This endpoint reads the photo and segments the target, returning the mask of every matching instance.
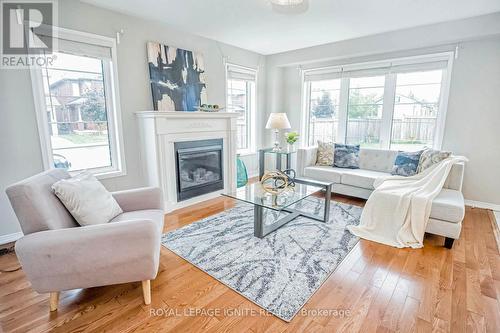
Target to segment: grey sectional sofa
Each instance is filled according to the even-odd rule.
[[[373,184],[377,178],[391,175],[390,174],[398,151],[375,149],[360,149],[360,169],[349,169],[326,166],[316,166],[317,147],[299,148],[297,156],[297,174],[302,177],[325,181],[335,182],[331,192],[360,198],[367,199],[374,189]],[[464,163],[453,165],[451,171],[440,194],[433,201],[430,218],[426,232],[446,237],[444,246],[451,248],[454,240],[459,238],[465,211],[464,197],[461,192],[464,172]]]

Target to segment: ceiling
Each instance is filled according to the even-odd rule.
[[[144,18],[163,22],[178,29],[266,55],[390,31],[487,14],[500,11],[500,0],[308,0],[308,11],[298,14],[285,14],[273,10],[269,0],[82,0],[87,3]]]

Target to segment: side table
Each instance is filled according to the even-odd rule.
[[[265,158],[266,154],[276,154],[276,170],[282,171],[291,168],[291,159],[292,155],[296,153],[296,150],[291,150],[284,148],[278,151],[274,151],[273,148],[265,148],[259,150],[259,181],[264,174],[265,170]],[[282,170],[282,157],[284,154],[286,157],[286,167]]]

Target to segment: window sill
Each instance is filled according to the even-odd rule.
[[[256,153],[255,151],[251,150],[238,150],[237,153],[237,155],[240,155],[242,157],[246,156],[255,155]]]
[[[115,170],[117,171],[104,172],[100,173],[96,173],[95,175],[97,179],[105,179],[119,177],[127,175],[125,174],[127,173],[123,170]]]
[[[72,177],[82,172],[87,171],[93,174],[98,180],[112,178],[123,176],[127,175],[126,174],[125,170],[118,170],[108,169],[110,170],[102,169],[86,169],[88,170],[83,170],[71,171],[69,172]]]

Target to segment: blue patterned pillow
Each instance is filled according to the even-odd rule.
[[[423,151],[409,152],[399,151],[394,163],[394,165],[391,174],[394,175],[398,175],[407,177],[412,176],[416,174],[419,163],[420,157]]]
[[[359,169],[359,155],[360,145],[355,145],[335,144],[334,151],[334,167],[344,168]]]

